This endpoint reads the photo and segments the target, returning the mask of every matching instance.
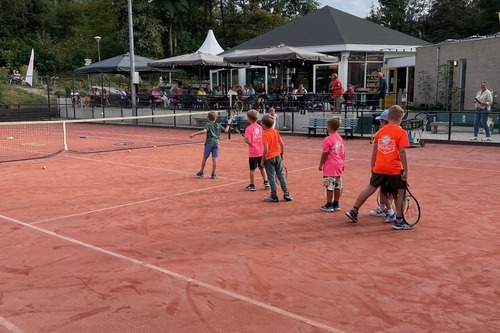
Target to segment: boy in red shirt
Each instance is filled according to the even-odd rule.
[[[264,168],[260,164],[263,154],[263,145],[262,141],[263,131],[262,127],[257,123],[258,117],[259,116],[258,111],[254,110],[249,110],[247,113],[247,119],[250,124],[245,130],[244,139],[245,143],[248,144],[249,152],[250,184],[244,190],[251,191],[256,191],[255,182],[255,171],[258,167],[264,181],[264,188],[269,188],[270,187]]]
[[[276,176],[284,193],[283,199],[286,201],[292,201],[293,199],[288,190],[286,178],[284,174],[282,162],[284,151],[284,144],[278,131],[273,128],[274,121],[268,113],[262,117],[262,124],[264,131],[262,139],[264,149],[261,162],[261,166],[265,168],[271,189],[271,195],[263,200],[269,202],[278,202]]]
[[[414,228],[411,225],[403,221],[401,209],[404,189],[406,188],[406,182],[408,175],[408,166],[406,152],[406,148],[410,146],[407,133],[399,126],[403,117],[404,113],[403,109],[398,105],[394,105],[389,108],[388,115],[388,125],[384,126],[375,134],[374,138],[371,162],[372,170],[372,174],[369,185],[359,194],[352,209],[345,213],[353,222],[358,222],[358,210],[369,197],[382,185],[387,184],[396,189],[398,194],[395,199],[396,203],[396,219],[393,224],[393,229],[398,230],[410,230]]]

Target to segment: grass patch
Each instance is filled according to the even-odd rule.
[[[35,104],[47,104],[47,98],[43,91],[36,88],[24,88],[16,85],[4,84],[0,84],[0,105]]]

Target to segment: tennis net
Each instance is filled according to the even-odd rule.
[[[90,153],[158,147],[171,145],[190,144],[204,142],[204,136],[197,136],[192,139],[188,136],[206,122],[208,111],[128,117],[47,121],[9,122],[0,123],[0,162],[7,162],[50,157],[64,152],[79,153]],[[219,120],[225,118],[225,111],[219,114]]]

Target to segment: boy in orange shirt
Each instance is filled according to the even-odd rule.
[[[414,228],[402,219],[402,213],[401,209],[404,189],[406,188],[406,182],[408,175],[408,166],[406,152],[406,148],[410,146],[407,133],[399,126],[403,117],[404,113],[403,109],[398,105],[394,105],[389,108],[388,115],[388,124],[380,129],[375,135],[374,138],[371,162],[372,170],[372,174],[369,185],[359,194],[352,209],[345,213],[353,222],[358,222],[358,210],[369,197],[382,185],[387,184],[397,190],[396,203],[396,219],[393,224],[393,229],[398,230],[410,230]]]
[[[268,113],[262,117],[262,126],[264,130],[262,140],[264,149],[261,162],[261,166],[265,168],[271,189],[271,195],[263,200],[269,202],[278,202],[276,176],[284,193],[283,199],[286,201],[292,201],[293,199],[288,190],[286,178],[284,174],[282,162],[284,151],[284,144],[278,131],[273,128],[274,121]]]

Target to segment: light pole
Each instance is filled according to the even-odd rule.
[[[98,61],[101,61],[100,52],[100,43],[101,37],[99,36],[95,36],[94,38],[97,43],[98,55]]]
[[[102,114],[104,118],[104,98],[103,93],[104,89],[103,88],[103,77],[101,72],[101,93],[100,95],[101,105],[103,109],[103,110]],[[98,59],[99,63],[101,61],[100,50],[100,43],[101,37],[99,36],[95,36],[94,38],[97,43],[98,55]]]

